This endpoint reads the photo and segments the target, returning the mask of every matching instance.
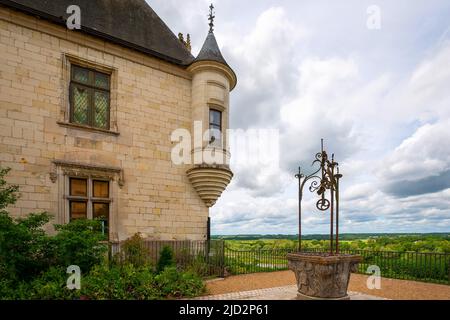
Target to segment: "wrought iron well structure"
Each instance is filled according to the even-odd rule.
[[[302,252],[302,203],[305,186],[308,186],[309,191],[313,193],[317,193],[320,198],[316,204],[317,209],[323,212],[329,212],[330,216],[330,255],[339,254],[339,180],[343,177],[339,170],[339,164],[335,161],[333,153],[330,159],[327,153],[324,149],[324,141],[322,138],[321,145],[321,152],[316,154],[315,159],[312,164],[313,167],[318,166],[318,169],[310,175],[305,175],[299,167],[299,173],[295,176],[299,181],[299,251]]]

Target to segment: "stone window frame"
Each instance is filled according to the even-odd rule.
[[[223,128],[224,127],[223,118],[224,112],[220,109],[214,106],[209,105],[209,109],[208,116],[209,120],[208,123],[208,130],[215,130],[213,127],[218,125],[211,122],[211,113],[215,112],[219,114],[220,118],[219,130],[220,134],[220,140],[212,141],[212,131],[210,134],[211,136],[210,141],[208,145],[212,147],[219,148],[223,148],[224,139],[224,135]]]
[[[86,176],[80,175],[75,176],[71,175],[68,175],[67,178],[69,184],[68,188],[69,192],[65,197],[66,197],[69,215],[69,221],[74,220],[71,215],[72,214],[70,205],[74,202],[81,202],[86,204],[86,219],[90,220],[94,220],[94,205],[99,204],[108,204],[108,219],[107,217],[108,225],[108,230],[109,230],[112,212],[111,207],[113,198],[112,197],[112,183],[113,181],[108,178],[103,178],[95,177],[87,173]],[[71,189],[72,187],[71,182],[76,179],[78,179],[86,182],[86,196],[77,196],[72,194]],[[94,186],[95,182],[103,182],[108,183],[108,197],[99,198],[95,197]],[[109,237],[109,231],[108,233],[108,239]]]
[[[118,69],[112,66],[108,66],[100,63],[89,60],[67,53],[63,53],[62,61],[63,61],[61,82],[62,89],[61,108],[59,116],[58,124],[64,127],[114,135],[120,135],[117,116],[118,110]],[[110,77],[110,84],[109,129],[103,129],[72,123],[70,117],[71,113],[70,98],[71,69],[73,65],[93,70],[102,73],[108,74]]]
[[[218,101],[213,102],[209,101],[208,103],[207,101],[207,107],[206,109],[207,113],[206,118],[208,126],[209,131],[210,110],[215,110],[221,112],[221,117],[222,141],[221,145],[216,145],[209,143],[207,143],[206,148],[212,148],[221,150],[228,153],[229,147],[229,139],[227,129],[228,131],[228,129],[225,117],[226,116],[227,108],[223,104],[216,102]]]
[[[109,181],[110,185],[110,196],[109,237],[110,241],[116,241],[118,236],[118,201],[119,189],[124,186],[124,174],[122,169],[117,167],[98,166],[73,162],[62,160],[54,160],[53,167],[50,176],[51,181],[58,184],[58,215],[56,218],[58,224],[66,224],[70,222],[70,210],[69,205],[71,197],[70,194],[70,178],[77,178],[88,179],[88,190],[93,187],[90,185],[93,180],[98,180]],[[88,218],[92,216],[92,208],[88,204]]]
[[[75,124],[88,126],[91,128],[96,129],[109,130],[111,123],[110,118],[111,110],[110,106],[111,98],[110,90],[111,82],[111,74],[100,72],[99,71],[73,64],[72,64],[69,96],[70,108],[70,123]],[[77,123],[75,119],[75,91],[81,89],[87,92],[87,124]],[[99,93],[107,97],[106,117],[105,122],[99,125],[95,123],[95,111],[96,113],[95,96],[95,95]],[[108,86],[106,87],[97,85],[96,80],[98,74],[106,78]],[[83,82],[76,79],[76,72],[87,72],[88,78],[86,82]]]

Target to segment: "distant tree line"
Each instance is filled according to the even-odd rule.
[[[394,235],[380,235],[363,238],[359,234],[359,238],[354,239],[347,237],[342,237],[340,243],[341,250],[370,250],[374,251],[423,252],[446,253],[450,253],[450,239],[448,235],[440,234],[408,235]],[[252,238],[248,239],[239,237],[237,238],[223,238],[226,242],[227,247],[234,250],[259,250],[282,249],[290,249],[295,248],[299,245],[297,239],[287,238],[258,239],[256,240]],[[324,237],[317,239],[309,240],[304,238],[303,245],[304,249],[324,250],[325,251],[329,249],[329,239]]]
[[[441,238],[450,240],[450,233],[347,233],[339,235],[341,240],[364,240],[372,238],[382,238],[413,237],[426,237]],[[278,239],[283,240],[298,240],[298,234],[296,235],[276,234],[278,235],[263,235],[255,234],[253,235],[213,235],[211,239],[236,240],[274,240]],[[303,235],[301,239],[308,240],[328,240],[330,235],[324,234],[313,234],[311,235]]]

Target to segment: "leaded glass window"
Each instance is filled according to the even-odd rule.
[[[71,71],[70,96],[70,103],[71,107],[70,114],[70,121],[75,124],[102,129],[109,130],[110,126],[109,122],[110,114],[110,75],[93,70],[73,65]]]

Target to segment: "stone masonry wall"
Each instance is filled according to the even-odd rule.
[[[57,183],[51,181],[52,161],[57,160],[74,161],[86,164],[118,167],[123,169],[125,183],[122,188],[117,187],[117,199],[113,199],[117,212],[117,219],[114,228],[121,240],[139,231],[152,239],[173,240],[198,240],[206,238],[208,210],[188,181],[183,167],[173,165],[170,158],[172,145],[170,139],[171,132],[178,128],[190,129],[192,123],[191,100],[191,76],[183,69],[139,53],[49,23],[0,6],[0,166],[13,168],[7,181],[20,186],[21,198],[10,211],[17,216],[39,211],[46,211],[54,215],[56,223],[68,222],[60,212],[61,196]],[[115,69],[117,73],[116,103],[117,135],[108,133],[87,131],[58,124],[65,106],[64,53],[72,56]]]

